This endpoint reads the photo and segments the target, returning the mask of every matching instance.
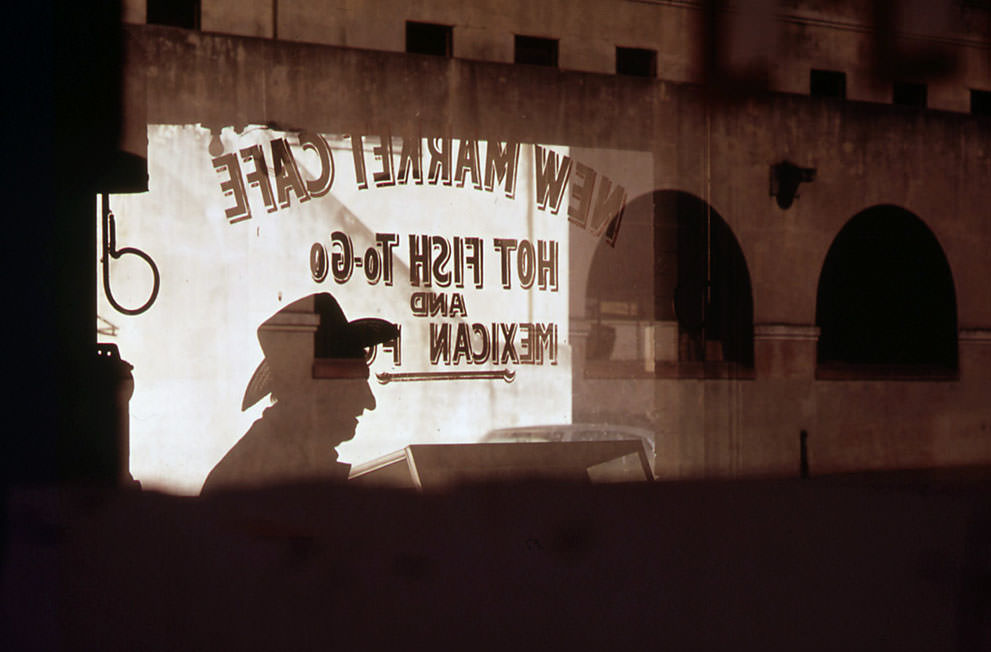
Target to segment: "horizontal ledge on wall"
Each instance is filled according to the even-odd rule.
[[[971,342],[987,344],[991,344],[991,329],[987,328],[971,328],[967,329],[961,329],[959,332],[959,341],[964,342]]]
[[[830,362],[817,364],[815,375],[816,380],[835,381],[959,381],[959,371],[938,365],[859,364],[849,363]]]
[[[585,364],[584,375],[586,379],[616,379],[623,378],[688,380],[692,379],[715,380],[721,379],[734,380],[754,380],[754,369],[733,362],[715,361],[704,362],[700,361],[655,361],[651,371],[648,360],[588,360]]]
[[[819,327],[812,325],[788,324],[778,324],[771,323],[767,324],[754,324],[754,340],[760,340],[773,341],[777,340],[798,341],[818,341],[820,333]]]

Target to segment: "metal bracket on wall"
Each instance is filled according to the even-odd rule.
[[[114,214],[110,211],[108,194],[104,193],[101,197],[102,229],[102,251],[101,262],[103,266],[102,276],[105,295],[109,303],[119,312],[126,315],[137,315],[147,311],[156,300],[160,285],[160,275],[157,266],[148,254],[134,247],[126,247],[120,250],[116,249],[116,228]],[[125,308],[116,301],[111,290],[109,264],[111,258],[116,260],[126,254],[137,255],[149,264],[153,275],[153,288],[150,296],[144,304],[137,308]]]

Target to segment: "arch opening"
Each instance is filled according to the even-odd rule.
[[[735,363],[746,368],[753,368],[753,303],[749,273],[741,248],[726,221],[704,201],[689,193],[667,190],[642,195],[628,204],[624,216],[624,232],[614,248],[600,244],[592,260],[586,297],[591,326],[587,354],[589,360],[651,359],[663,362]]]
[[[914,373],[924,369],[955,372],[958,366],[956,301],[952,273],[942,248],[931,230],[914,213],[893,205],[880,205],[865,210],[852,217],[836,236],[824,260],[817,292],[816,323],[820,330],[817,352],[818,369],[852,367],[876,370],[885,374]]]

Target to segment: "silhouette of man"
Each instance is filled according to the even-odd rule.
[[[371,318],[348,321],[334,297],[326,292],[303,297],[278,311],[258,328],[258,339],[265,356],[249,383],[242,404],[243,411],[270,393],[275,401],[210,472],[200,493],[206,493],[217,489],[316,480],[347,480],[350,465],[337,462],[336,446],[354,437],[359,415],[376,406],[369,384],[366,348],[395,339],[399,335],[396,325],[381,319]]]

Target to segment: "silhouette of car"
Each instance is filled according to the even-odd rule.
[[[654,434],[648,430],[632,426],[602,423],[569,424],[538,425],[497,429],[489,431],[480,441],[484,443],[533,442],[580,442],[603,441],[638,441],[643,445],[644,461],[652,469],[655,456]],[[624,471],[633,473],[642,464],[638,460],[622,458],[622,464],[610,463],[622,476]]]

